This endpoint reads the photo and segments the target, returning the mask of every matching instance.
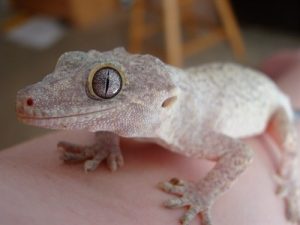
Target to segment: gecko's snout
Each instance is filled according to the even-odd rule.
[[[20,94],[18,93],[16,101],[16,112],[18,116],[33,116],[35,110],[32,109],[35,107],[33,107],[35,103],[33,98],[31,96]]]

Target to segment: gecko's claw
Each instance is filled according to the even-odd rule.
[[[84,166],[84,171],[87,172],[94,171],[105,158],[108,166],[111,171],[115,171],[122,166],[123,166],[124,162],[122,154],[120,149],[115,147],[113,148],[101,148],[102,146],[98,144],[93,145],[89,146],[81,146],[66,142],[59,142],[57,146],[60,151],[62,151],[61,159],[65,162],[72,162],[85,161]]]
[[[197,184],[174,178],[167,182],[163,182],[159,183],[159,187],[164,191],[171,194],[180,195],[180,197],[173,198],[168,200],[164,202],[164,206],[168,208],[177,208],[182,207],[189,206],[188,211],[182,216],[180,220],[181,224],[186,225],[190,224],[197,214],[201,213],[203,217],[202,224],[205,225],[211,225],[211,220],[208,212],[210,208],[211,204],[210,199],[206,197],[207,195],[202,191]]]

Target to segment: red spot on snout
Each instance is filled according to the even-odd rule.
[[[28,98],[26,102],[28,106],[33,106],[34,103],[32,98]]]

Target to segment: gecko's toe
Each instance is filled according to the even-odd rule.
[[[164,202],[164,206],[168,208],[175,208],[184,207],[188,206],[189,208],[187,212],[182,216],[180,220],[182,224],[187,225],[194,219],[197,214],[203,214],[202,225],[210,225],[211,221],[210,217],[207,212],[208,212],[211,206],[213,201],[208,196],[210,195],[204,190],[202,190],[201,186],[195,183],[174,178],[167,182],[163,182],[159,183],[159,188],[168,193],[172,194],[179,195],[178,197],[172,198]]]
[[[79,162],[84,160],[87,159],[87,155],[85,154],[83,150],[85,147],[83,146],[75,145],[71,143],[65,142],[59,142],[57,145],[57,149],[59,150],[61,155],[60,158],[62,160],[65,162]]]
[[[286,203],[286,215],[288,220],[299,225],[300,225],[300,198],[299,193],[298,195],[294,194],[293,195],[289,195],[285,197]]]
[[[121,152],[113,152],[115,153],[111,153],[107,158],[107,162],[108,166],[111,171],[116,171],[116,170],[124,165],[124,160],[122,155]]]
[[[75,162],[79,162],[85,160],[85,157],[81,154],[69,152],[63,152],[61,156],[60,155],[60,159],[64,161],[65,162],[71,162],[69,163]]]
[[[71,143],[62,141],[57,144],[57,149],[62,152],[79,153],[81,153],[85,147],[85,146],[78,145]]]
[[[181,221],[182,225],[189,225],[195,217],[201,210],[202,209],[197,209],[196,207],[192,207],[190,208],[189,208],[187,212],[180,218],[180,223]]]
[[[82,146],[66,142],[59,142],[57,147],[61,152],[61,159],[65,162],[78,162],[85,161],[84,166],[84,171],[87,172],[94,171],[104,159],[106,159],[108,166],[111,171],[114,171],[123,166],[124,160],[121,152],[119,148],[115,147],[111,148],[102,148],[102,145],[96,144],[89,146]]]
[[[172,178],[170,181],[166,182],[160,182],[158,185],[159,188],[168,193],[177,194],[177,195],[181,195],[185,192],[187,187],[187,183],[185,181],[177,179],[178,178]]]
[[[99,165],[101,162],[101,161],[93,159],[91,160],[86,160],[84,164],[84,171],[86,172],[90,172],[96,170],[96,169]]]
[[[276,194],[280,197],[284,199],[286,206],[285,208],[286,218],[293,223],[300,225],[300,185],[297,181],[297,178],[293,177],[293,176],[285,178],[285,177],[279,175],[275,175],[275,180],[278,186],[276,192]]]
[[[183,198],[175,198],[169,199],[164,202],[164,206],[168,208],[177,208],[187,206],[189,205],[189,203],[188,199],[181,197]]]

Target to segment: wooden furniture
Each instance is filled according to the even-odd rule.
[[[245,50],[241,34],[232,10],[229,0],[211,0],[219,18],[220,23],[217,26],[209,24],[210,30],[204,35],[197,35],[193,38],[188,40],[183,40],[183,34],[181,22],[181,17],[193,17],[193,15],[189,13],[180,12],[181,9],[187,6],[193,7],[194,1],[192,0],[183,1],[173,0],[162,0],[161,2],[163,27],[165,40],[164,39],[166,61],[171,64],[178,66],[182,66],[184,58],[188,56],[203,50],[223,40],[227,40],[230,44],[236,58],[241,59],[245,54]],[[132,52],[142,52],[145,40],[152,36],[157,32],[158,32],[161,24],[157,23],[150,23],[146,21],[146,11],[149,1],[141,0],[136,0],[132,7],[129,25],[129,44],[128,49]],[[189,26],[189,24],[184,24],[184,26]]]
[[[12,6],[17,11],[28,14],[41,14],[53,16],[59,18],[64,19],[69,22],[76,27],[82,28],[91,26],[104,19],[114,14],[119,9],[120,5],[118,0],[108,0],[110,1],[102,0],[87,0],[83,1],[79,0],[53,0],[49,1],[31,0],[11,0]]]

